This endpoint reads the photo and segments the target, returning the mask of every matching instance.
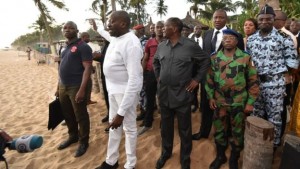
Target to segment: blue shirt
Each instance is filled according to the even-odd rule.
[[[82,62],[87,61],[93,62],[92,61],[93,57],[92,54],[92,50],[89,45],[79,39],[77,39],[74,41],[69,43],[66,47],[61,54],[61,59],[60,66],[59,70],[60,84],[67,85],[81,85],[84,68]]]

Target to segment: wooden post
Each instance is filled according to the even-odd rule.
[[[272,169],[273,149],[274,129],[274,125],[271,123],[263,119],[256,117],[249,116],[246,120],[245,139],[244,143],[243,164],[243,169]]]

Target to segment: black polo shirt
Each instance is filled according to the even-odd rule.
[[[69,43],[61,54],[61,61],[59,70],[60,84],[65,85],[81,85],[84,68],[82,62],[87,61],[93,62],[92,61],[93,57],[92,54],[92,50],[89,45],[88,45],[83,41],[79,39],[77,39],[74,41]]]

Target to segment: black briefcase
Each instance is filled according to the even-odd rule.
[[[64,116],[63,116],[60,103],[58,98],[57,98],[49,104],[49,115],[48,126],[48,130],[52,129],[53,130],[64,120]]]
[[[281,160],[280,169],[299,169],[300,167],[300,138],[296,136],[289,134],[287,134],[285,138],[285,142],[284,144],[282,158]]]

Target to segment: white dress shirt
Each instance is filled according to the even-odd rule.
[[[221,44],[223,36],[223,30],[228,29],[227,26],[224,26],[222,29],[218,30],[215,28],[214,29],[214,30],[212,38],[213,39],[215,35],[216,31],[220,31],[219,32],[217,35],[217,39],[216,46],[215,50],[217,51],[219,48]]]

